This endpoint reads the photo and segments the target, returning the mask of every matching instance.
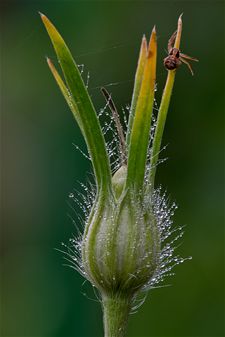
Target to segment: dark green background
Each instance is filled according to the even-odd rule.
[[[199,58],[200,62],[193,65],[195,76],[191,76],[186,66],[182,66],[178,72],[164,136],[164,144],[169,144],[164,154],[170,159],[158,169],[157,179],[179,205],[174,223],[187,225],[183,243],[178,252],[183,256],[192,255],[193,260],[175,268],[176,276],[165,283],[173,286],[153,290],[137,314],[130,317],[128,337],[189,337],[224,336],[224,175],[224,3],[219,1],[7,1],[1,5],[2,40],[1,53],[2,133],[2,214],[1,251],[1,332],[3,337],[70,337],[103,336],[100,304],[86,298],[82,292],[95,299],[92,289],[71,269],[62,266],[62,255],[55,250],[62,241],[66,242],[75,230],[68,215],[74,217],[74,213],[68,204],[68,195],[77,184],[76,180],[85,181],[86,172],[90,172],[90,165],[73,146],[73,142],[85,149],[80,132],[47,67],[45,60],[46,54],[56,61],[52,47],[36,11],[41,10],[55,23],[70,47],[77,62],[85,65],[84,79],[89,69],[91,77],[89,88],[97,110],[105,104],[99,92],[99,86],[115,82],[119,84],[109,88],[119,109],[130,102],[134,75],[140,42],[143,32],[149,36],[154,23],[157,27],[158,38],[157,99],[159,103],[166,76],[162,61],[169,36],[175,29],[178,15],[184,11],[184,27],[182,41],[182,51]]]

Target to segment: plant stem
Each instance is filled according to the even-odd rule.
[[[125,337],[126,328],[127,326],[128,316],[131,309],[131,299],[127,297],[123,297],[115,296],[110,297],[106,296],[108,297],[103,298],[104,326],[104,337]]]

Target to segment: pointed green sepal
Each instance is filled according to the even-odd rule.
[[[138,63],[136,72],[135,76],[135,80],[133,92],[129,118],[128,125],[127,135],[126,140],[127,147],[129,147],[131,132],[132,127],[134,118],[134,115],[141,87],[143,77],[144,69],[147,57],[148,48],[147,41],[145,35],[144,35],[142,39],[141,47],[140,50]]]
[[[174,83],[175,79],[176,70],[168,70],[168,74],[160,105],[157,120],[153,141],[151,159],[150,167],[151,167],[149,175],[149,182],[150,182],[149,186],[154,187],[155,176],[156,172],[156,168],[159,156],[164,129],[171,97]],[[182,13],[178,19],[177,32],[174,47],[178,49],[180,48],[180,44],[182,29]]]
[[[63,95],[73,114],[82,132],[83,132],[82,122],[81,122],[77,106],[71,94],[66,85],[59,74],[51,60],[48,57],[47,59],[47,63],[58,85]]]
[[[53,45],[65,78],[66,84],[65,86],[63,82],[52,67],[50,66],[54,76],[76,119],[78,124],[79,125],[84,136],[93,166],[98,188],[104,190],[111,186],[111,173],[110,166],[104,139],[98,119],[97,115],[78,68],[68,48],[63,39],[54,26],[45,15],[40,14]],[[66,93],[66,86],[68,89],[68,94],[71,95],[71,100]]]
[[[149,137],[151,122],[154,99],[155,84],[156,74],[156,62],[157,50],[156,31],[154,26],[151,36],[148,48],[148,51],[145,64],[141,86],[137,101],[134,117],[131,134],[130,142],[128,152],[128,168],[126,186],[131,187],[132,186],[139,189],[143,187],[144,178],[146,166],[148,143],[149,145]]]

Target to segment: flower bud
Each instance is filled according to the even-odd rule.
[[[43,22],[50,37],[65,79],[61,77],[51,60],[47,58],[47,62],[54,77],[78,124],[86,142],[89,156],[92,163],[95,178],[96,190],[85,188],[87,199],[82,194],[82,202],[77,201],[72,192],[71,196],[85,213],[85,229],[84,234],[75,239],[71,239],[69,247],[63,244],[67,248],[66,259],[100,291],[104,315],[104,323],[105,337],[124,337],[128,316],[134,302],[141,290],[146,291],[169,275],[172,268],[188,259],[173,255],[177,241],[183,234],[182,227],[172,228],[172,218],[176,205],[169,205],[165,194],[162,194],[160,188],[155,189],[155,176],[161,145],[162,137],[175,77],[175,71],[169,71],[155,126],[152,116],[154,108],[156,77],[157,41],[155,26],[153,28],[149,42],[143,36],[141,46],[128,121],[124,120],[127,125],[126,138],[119,115],[110,93],[103,87],[101,90],[107,102],[103,112],[108,106],[113,116],[106,128],[101,128],[100,119],[101,113],[97,114],[80,72],[65,42],[55,27],[45,15],[40,13]],[[182,22],[181,15],[178,20],[177,31],[169,40],[168,46],[179,51],[182,28]],[[112,178],[112,172],[119,162],[122,165]],[[113,139],[108,142],[105,136],[109,130]]]
[[[113,180],[113,193],[110,192],[108,196],[99,201],[94,207],[91,213],[83,241],[82,255],[84,269],[94,285],[104,294],[111,293],[115,293],[126,294],[131,296],[138,290],[146,285],[153,275],[157,267],[160,247],[160,240],[155,217],[150,207],[145,206],[141,196],[128,190],[124,190],[124,183],[126,175],[126,166],[122,166],[114,175]]]

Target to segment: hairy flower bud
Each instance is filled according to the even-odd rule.
[[[98,289],[104,293],[114,293],[127,294],[131,296],[148,282],[153,275],[157,267],[160,247],[160,240],[155,217],[150,207],[146,208],[143,202],[141,194],[135,194],[128,190],[123,189],[126,173],[126,167],[122,166],[114,175],[113,180],[113,193],[111,193],[95,206],[91,213],[86,232],[83,241],[83,264],[86,272],[92,282]]]
[[[124,117],[124,124],[120,120],[120,116],[110,94],[104,87],[101,90],[106,100],[106,106],[97,114],[79,69],[62,37],[47,17],[40,13],[43,22],[50,37],[65,79],[63,79],[49,58],[46,61],[83,134],[88,150],[88,157],[92,163],[96,189],[91,182],[90,187],[84,187],[85,195],[78,193],[78,197],[71,192],[70,196],[84,212],[85,218],[85,225],[84,234],[80,234],[76,239],[71,239],[68,246],[63,244],[67,249],[64,253],[71,266],[77,270],[93,284],[100,292],[103,308],[105,337],[124,337],[128,316],[139,292],[148,290],[163,280],[167,276],[171,275],[171,269],[176,265],[187,260],[173,254],[178,240],[183,234],[182,227],[172,228],[172,218],[176,204],[168,205],[167,195],[161,193],[161,188],[155,188],[155,177],[165,123],[175,78],[176,70],[169,70],[155,125],[153,118],[154,100],[156,81],[157,38],[155,26],[152,30],[149,43],[144,35],[142,40],[128,120]],[[177,29],[170,39],[168,45],[168,49],[179,50],[182,28],[182,14],[178,20]],[[112,116],[101,128],[100,118],[106,108],[110,109]],[[177,53],[177,57],[184,62],[185,55]],[[110,140],[106,142],[108,132],[110,132]],[[127,125],[125,132],[122,124]]]

